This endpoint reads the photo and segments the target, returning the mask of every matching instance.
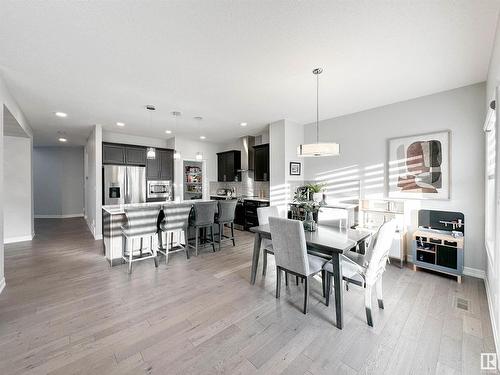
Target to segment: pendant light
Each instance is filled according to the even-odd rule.
[[[202,117],[198,116],[193,118],[198,121],[198,126],[199,138],[201,139],[205,139],[206,137],[201,135],[201,123]],[[203,153],[201,152],[197,152],[196,155],[195,159],[199,161],[203,160]]]
[[[177,119],[180,115],[181,117],[181,112],[177,111],[174,111],[170,113],[174,116],[175,120],[175,127],[174,131],[177,131],[178,128]],[[178,160],[181,159],[181,155],[180,151],[176,150],[174,150],[174,159]]]
[[[153,160],[151,159],[156,159],[156,151],[154,147],[148,147],[147,150],[147,155],[146,153],[147,159]],[[153,128],[152,119],[152,114],[156,109],[154,105],[147,105],[146,108],[149,112],[150,110],[150,125],[151,129]]]
[[[316,68],[311,72],[316,76],[317,84],[317,101],[316,132],[316,142],[314,143],[302,144],[297,147],[297,155],[300,157],[314,157],[335,156],[339,155],[339,143],[320,143],[319,140],[319,75],[323,72],[323,68]]]

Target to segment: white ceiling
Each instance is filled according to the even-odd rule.
[[[285,118],[301,123],[313,122],[315,118],[315,80],[310,70],[318,66],[325,68],[320,83],[320,118],[328,118],[483,81],[486,77],[500,2],[496,0],[384,1],[216,1],[212,0],[131,2],[127,1],[79,2],[3,0],[0,5],[0,68],[8,85],[34,130],[36,144],[54,144],[58,131],[65,131],[72,144],[83,144],[93,123],[101,123],[105,129],[139,135],[166,138],[165,128],[197,139],[199,135],[193,116],[203,116],[202,131],[209,141],[224,142],[247,133],[256,133],[270,122]],[[158,108],[153,117],[153,128],[143,106],[152,103]],[[170,113],[174,109],[184,113],[175,130]],[[52,116],[54,111],[68,112],[68,118],[62,119]],[[126,128],[120,129],[113,125],[118,121],[126,122]],[[247,129],[239,126],[241,121],[249,122]]]

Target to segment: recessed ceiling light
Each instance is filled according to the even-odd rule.
[[[63,143],[66,142],[67,142],[67,139],[65,138],[60,137],[62,138],[58,138],[58,141]]]
[[[243,127],[247,126],[247,122],[242,122],[239,124]]]
[[[192,117],[196,120],[201,121],[203,118],[204,117],[198,116],[194,117]]]
[[[54,112],[55,116],[63,118],[67,117],[67,114],[63,112],[55,112],[55,114]]]
[[[156,109],[154,105],[147,105],[144,107],[148,110],[152,111],[156,110]]]
[[[202,135],[201,137],[200,135],[200,139],[204,140],[205,138],[206,140],[206,137]]]
[[[125,125],[125,123],[121,122],[117,122],[116,125],[120,127],[124,127]]]
[[[166,130],[165,132],[166,134],[170,134],[173,132],[170,130]]]

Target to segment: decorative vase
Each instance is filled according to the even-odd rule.
[[[303,223],[304,227],[305,230],[308,231],[312,232],[316,230],[316,223],[313,218],[313,213],[311,212],[307,212],[306,214],[306,218]]]
[[[319,192],[320,193],[314,193],[313,195],[313,199],[315,202],[319,202],[321,201],[323,197],[323,193]]]

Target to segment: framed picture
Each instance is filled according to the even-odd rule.
[[[440,132],[390,139],[388,150],[388,194],[390,198],[437,199],[449,199],[450,187],[450,157],[449,153],[450,135],[449,130]]]
[[[299,162],[290,162],[290,171],[289,173],[290,175],[299,176],[301,175],[301,163]]]

